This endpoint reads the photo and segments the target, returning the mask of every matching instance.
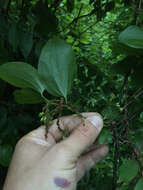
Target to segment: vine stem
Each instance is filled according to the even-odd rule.
[[[134,100],[131,100],[122,108],[125,109],[132,103],[141,95],[143,94],[143,89],[141,88],[140,88],[133,94],[134,95],[130,98]]]
[[[114,162],[113,171],[113,183],[112,190],[116,190],[117,186],[118,174],[118,167],[119,153],[119,148],[118,135],[117,126],[115,122],[113,120],[112,125],[113,134],[114,148],[114,153],[113,164]]]
[[[138,10],[140,11],[142,7],[142,0],[139,0],[139,5]],[[137,27],[139,23],[139,19],[137,15],[136,22]]]

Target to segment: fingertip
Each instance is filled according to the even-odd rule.
[[[109,150],[109,147],[106,145],[104,145],[100,147],[100,154],[104,157],[108,154]]]
[[[103,119],[100,117],[102,116],[100,116],[96,114],[97,115],[91,116],[90,115],[87,119],[91,122],[93,126],[97,128],[98,131],[99,129],[99,133],[103,127]]]

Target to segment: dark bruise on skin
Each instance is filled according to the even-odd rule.
[[[54,182],[57,187],[66,188],[70,186],[71,182],[70,182],[66,179],[65,178],[55,177]]]

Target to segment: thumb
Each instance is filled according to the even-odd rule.
[[[67,145],[70,148],[72,156],[79,157],[81,153],[82,153],[95,141],[101,130],[103,126],[103,121],[101,116],[97,113],[96,112],[94,116],[90,116],[85,119],[73,132],[63,143]]]

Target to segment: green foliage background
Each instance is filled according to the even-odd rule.
[[[42,47],[48,40],[54,37],[58,37],[64,40],[71,45],[76,55],[76,63],[78,67],[78,74],[74,81],[72,92],[69,98],[70,102],[81,112],[96,111],[102,114],[104,118],[104,129],[98,140],[99,143],[109,143],[110,151],[106,159],[93,167],[78,184],[78,189],[87,190],[99,189],[114,190],[143,190],[143,111],[142,97],[143,91],[142,85],[143,83],[143,64],[142,49],[128,46],[120,43],[118,38],[122,31],[132,25],[138,25],[142,30],[143,24],[143,17],[141,1],[137,0],[59,0],[16,0],[0,0],[0,65],[7,62],[14,61],[28,62],[33,66],[37,68],[38,61]],[[43,104],[25,105],[21,105],[17,104],[13,96],[13,92],[18,89],[1,80],[0,79],[0,189],[2,189],[3,184],[9,163],[15,146],[17,142],[22,136],[40,125],[40,120],[38,116],[42,109]],[[50,94],[46,93],[48,100],[53,98]],[[65,114],[72,114],[65,110]]]

